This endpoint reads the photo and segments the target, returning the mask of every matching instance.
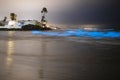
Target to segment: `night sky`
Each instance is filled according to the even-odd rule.
[[[119,1],[115,0],[112,1],[108,0],[64,0],[62,3],[62,0],[0,0],[0,19],[3,19],[4,15],[5,16],[9,17],[9,13],[14,12],[18,15],[18,19],[22,19],[41,20],[41,10],[44,6],[48,8],[48,13],[47,17],[49,22],[51,23],[58,24],[90,24],[94,23],[101,24],[120,24],[120,8]]]

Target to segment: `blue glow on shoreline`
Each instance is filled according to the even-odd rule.
[[[56,32],[50,31],[46,32],[40,31],[32,31],[33,34],[36,34],[50,36],[61,36],[65,37],[69,36],[82,37],[90,37],[96,39],[109,38],[120,38],[120,32],[112,31],[88,31],[80,29],[75,29],[77,30],[67,30],[60,32]]]

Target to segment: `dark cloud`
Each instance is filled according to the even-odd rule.
[[[104,1],[100,3],[96,2],[92,3],[94,2],[83,4],[85,5],[78,5],[81,3],[76,3],[76,7],[75,5],[72,9],[60,12],[59,15],[64,17],[60,17],[58,20],[62,23],[66,23],[71,24],[75,23],[73,24],[85,24],[94,23],[109,24],[119,24],[120,22],[120,6],[118,2],[114,1],[108,2],[110,1],[106,2],[104,2]]]

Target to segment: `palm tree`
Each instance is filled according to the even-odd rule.
[[[6,15],[3,20],[3,22],[6,22],[7,18]]]
[[[43,15],[44,17],[47,12],[48,14],[48,11],[46,7],[43,7],[42,11],[40,12],[44,14]]]
[[[48,11],[46,7],[43,7],[42,11],[40,12],[43,13],[41,21],[43,26],[46,27],[47,20],[46,19],[46,15],[44,14],[48,13]]]
[[[10,16],[11,20],[16,20],[17,15],[14,13],[10,13]]]

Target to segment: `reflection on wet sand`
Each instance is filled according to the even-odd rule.
[[[39,77],[41,80],[44,79],[44,69],[45,65],[44,67],[45,63],[45,62],[44,58],[42,58],[40,67],[39,72]],[[46,56],[46,49],[47,51],[46,47],[47,47],[46,41],[45,43],[42,39],[41,42],[42,42],[41,45],[41,56],[44,57]]]
[[[7,53],[6,64],[6,68],[9,69],[12,64],[13,60],[14,48],[14,39],[13,41],[10,37],[9,40],[7,44],[8,48],[7,49]],[[8,34],[11,38],[12,37],[14,33],[15,32],[9,31]]]
[[[16,53],[16,49],[25,49],[25,45],[28,45],[26,46],[30,48],[32,47],[32,49],[34,49],[36,48],[33,48],[34,44],[35,43],[33,43],[29,42],[29,41],[23,44],[17,45],[18,41],[17,43],[16,40],[13,38],[15,33],[14,31],[9,31],[8,34],[7,49],[6,64],[6,71],[9,72],[9,77],[7,78],[10,78],[14,80],[25,79],[29,80],[33,80],[38,78],[42,80],[44,79],[44,58],[40,59],[40,63],[40,66],[36,67],[33,66],[35,65],[31,65],[35,63],[33,63],[31,63],[31,59],[33,58],[33,60],[36,64],[37,61],[38,63],[39,59],[35,58],[37,57],[31,57],[28,56],[24,57],[20,57],[21,55],[20,53]],[[40,53],[42,57],[44,57],[46,52],[46,46],[47,46],[45,42],[41,41],[44,42],[41,45],[41,49],[42,49]],[[34,52],[33,50],[29,50],[28,49],[28,54],[31,54],[31,52],[35,53]],[[33,46],[29,46],[30,44],[31,43],[31,44]],[[27,51],[27,50],[21,50],[23,51]],[[26,52],[22,52],[25,54],[26,54]],[[21,48],[20,45],[23,45]],[[20,48],[17,48],[18,47]],[[22,62],[19,62],[20,61]]]
[[[15,32],[13,31],[9,31],[8,34],[11,38],[13,36]]]
[[[75,37],[54,37],[37,35],[30,34],[32,33],[28,31],[24,32],[25,31],[11,32],[7,31],[5,32],[1,32],[0,35],[1,40],[0,41],[0,80],[110,80],[115,77],[115,78],[119,78],[119,62],[120,60],[119,55],[120,49],[120,45],[104,44],[97,43],[98,40],[95,40],[87,38],[79,38],[79,39]],[[114,43],[115,42],[119,40],[112,40],[110,39],[109,41]],[[82,42],[77,42],[76,42],[76,40],[78,40]],[[87,42],[83,42],[81,40],[85,41],[89,41]],[[104,42],[106,40],[100,40]]]

